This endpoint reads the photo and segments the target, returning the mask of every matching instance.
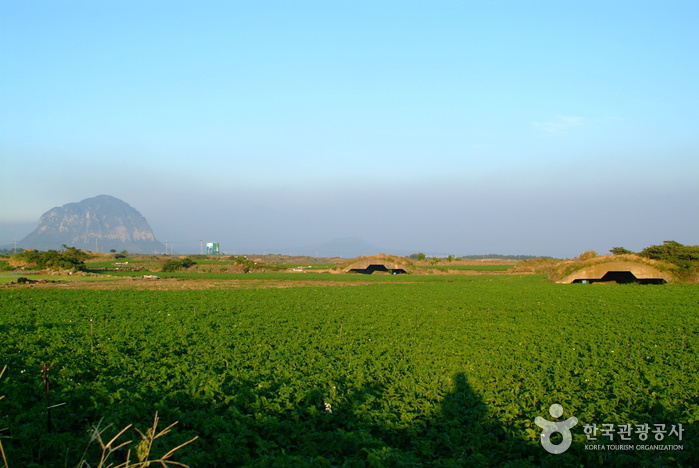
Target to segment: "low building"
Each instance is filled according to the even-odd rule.
[[[609,283],[624,284],[628,283],[649,284],[663,284],[674,280],[673,275],[651,264],[639,261],[615,260],[615,257],[602,257],[601,260],[586,264],[560,279],[555,282],[560,283],[582,283],[586,284],[601,283]]]
[[[341,268],[342,272],[350,273],[371,274],[376,272],[392,274],[406,274],[413,269],[412,264],[409,260],[401,257],[380,254],[380,255],[368,257],[361,257],[345,264]]]

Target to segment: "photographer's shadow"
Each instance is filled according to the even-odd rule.
[[[470,385],[464,373],[458,373],[453,378],[453,388],[441,403],[441,410],[427,429],[428,435],[434,442],[433,460],[438,463],[443,462],[461,464],[465,466],[499,466],[509,464],[524,466],[535,459],[536,446],[523,440],[516,428],[505,426],[491,414],[480,396],[477,395]]]

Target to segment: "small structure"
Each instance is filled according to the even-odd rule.
[[[371,264],[364,268],[353,268],[347,271],[351,272],[365,274],[371,274],[378,271],[383,272],[387,272],[393,274],[405,274],[408,272],[402,268],[395,268],[389,269],[383,264]]]
[[[648,284],[663,284],[671,281],[675,278],[669,273],[664,271],[652,264],[641,261],[634,261],[631,259],[615,259],[615,257],[600,257],[561,278],[556,281],[558,283],[581,283],[585,284],[602,283],[627,284],[629,283]]]
[[[572,281],[574,283],[592,284],[593,283],[606,283],[627,284],[631,283],[646,284],[663,284],[668,281],[661,277],[647,278],[637,278],[633,272],[629,271],[608,271],[600,278],[579,278]]]
[[[371,274],[377,272],[392,274],[406,274],[412,270],[412,263],[405,258],[380,254],[380,255],[369,257],[361,257],[346,264],[341,267],[342,271],[349,273]]]

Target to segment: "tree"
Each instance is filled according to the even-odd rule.
[[[622,247],[615,247],[611,249],[610,248],[610,253],[612,253],[612,255],[618,255],[633,254],[633,252],[626,249]]]
[[[90,255],[85,252],[74,247],[70,247],[64,244],[62,246],[64,250],[59,251],[53,250],[44,251],[28,250],[16,255],[20,259],[34,265],[38,268],[42,269],[46,268],[53,269],[74,269],[79,270],[84,269],[86,259],[90,258]]]
[[[649,258],[668,262],[677,266],[677,273],[680,277],[687,278],[699,271],[699,246],[686,246],[675,241],[663,241],[663,245],[652,245],[642,250],[639,255]]]

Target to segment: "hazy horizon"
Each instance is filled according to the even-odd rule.
[[[3,63],[0,78],[0,154],[4,167],[0,192],[0,245],[8,245],[49,209],[106,193],[123,200],[145,215],[157,238],[183,253],[199,252],[200,240],[218,242],[225,252],[281,252],[353,236],[386,250],[464,255],[490,254],[537,255],[569,258],[591,249],[602,253],[619,246],[635,251],[668,240],[699,245],[699,113],[699,65],[695,59],[699,33],[694,23],[699,7],[694,1],[561,3],[557,1],[322,2],[301,0],[292,2],[98,2],[70,1],[59,4],[5,3],[0,6]]]

